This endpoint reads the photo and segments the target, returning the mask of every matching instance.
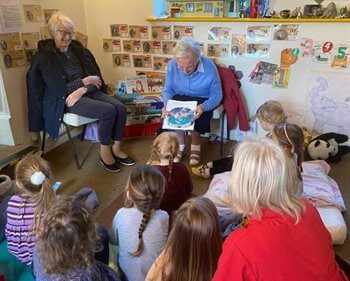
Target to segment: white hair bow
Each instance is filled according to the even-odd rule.
[[[34,172],[31,177],[31,183],[35,185],[40,185],[44,182],[45,178],[45,176],[43,172],[39,171],[35,172]]]

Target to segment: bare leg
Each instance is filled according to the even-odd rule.
[[[108,165],[115,163],[114,157],[113,157],[110,145],[100,145],[100,154],[102,161]]]
[[[179,142],[180,145],[184,145],[185,143],[185,133],[181,131],[178,131],[176,132]]]
[[[121,150],[121,141],[114,141],[113,146],[112,144],[112,149],[113,153],[116,157],[123,158],[129,157]]]

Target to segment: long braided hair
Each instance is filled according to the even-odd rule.
[[[151,155],[151,161],[156,160],[163,160],[165,159],[169,161],[168,167],[168,171],[169,175],[167,180],[171,182],[172,169],[174,161],[175,158],[179,151],[179,142],[176,134],[171,132],[164,132],[158,136],[157,137],[154,141],[152,146]]]
[[[147,226],[152,214],[152,210],[158,209],[163,195],[164,191],[165,180],[162,174],[156,167],[149,165],[139,165],[134,169],[129,178],[128,184],[126,190],[126,194],[125,207],[129,208],[131,207],[135,207],[143,213],[143,217],[140,224],[138,232],[138,236],[139,242],[137,248],[135,252],[129,254],[134,257],[137,257],[141,255],[144,249],[143,234]]]

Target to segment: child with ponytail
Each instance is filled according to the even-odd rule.
[[[160,163],[154,166],[162,173],[165,178],[165,191],[160,205],[160,209],[167,211],[170,216],[173,210],[177,210],[189,197],[193,189],[192,179],[185,165],[179,162],[173,162],[179,150],[179,144],[177,136],[175,133],[168,132],[164,132],[155,139],[153,143],[150,162],[156,161]]]
[[[7,210],[7,220],[5,232],[8,245],[8,251],[14,255],[22,262],[28,265],[32,263],[33,250],[36,240],[36,233],[43,218],[43,214],[47,212],[54,199],[54,194],[51,188],[51,183],[52,173],[49,165],[47,161],[40,157],[35,155],[29,155],[17,163],[15,170],[15,178],[19,193],[11,197],[8,203]]]
[[[165,181],[164,177],[158,169],[150,165],[140,165],[134,169],[129,178],[126,190],[126,196],[125,207],[118,210],[113,220],[110,235],[110,240],[112,244],[119,245],[117,263],[122,273],[128,280],[137,281],[141,281],[145,280],[146,275],[155,260],[163,250],[167,239],[169,219],[168,214],[164,211],[159,210],[159,206],[164,192],[164,187]]]

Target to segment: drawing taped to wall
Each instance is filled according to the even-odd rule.
[[[313,132],[317,133],[334,132],[344,134],[350,136],[350,95],[349,93],[350,81],[346,76],[339,74],[320,74],[318,75],[314,75],[310,78],[308,90],[309,92],[309,108],[306,120],[307,127],[311,128]]]

